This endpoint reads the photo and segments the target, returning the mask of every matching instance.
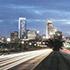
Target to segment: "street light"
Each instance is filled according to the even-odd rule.
[[[11,45],[9,44],[11,40],[10,38],[7,38],[7,44],[8,48],[12,49],[11,48]],[[8,54],[10,52],[8,49]]]
[[[43,45],[45,45],[45,42],[43,42]]]
[[[39,31],[37,31],[37,34],[39,34]]]
[[[36,46],[36,44],[33,45]]]
[[[29,45],[32,45],[32,43],[29,43]]]
[[[10,42],[12,40],[9,38],[7,38],[7,42]]]
[[[24,41],[20,42],[23,44],[24,44]]]

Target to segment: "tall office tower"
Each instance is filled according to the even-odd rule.
[[[52,21],[48,20],[47,23],[48,29],[47,27],[48,31],[48,37],[51,38],[53,37],[54,31],[54,27]]]
[[[20,17],[19,19],[18,30],[19,28],[18,35],[18,36],[20,39],[23,38],[24,35],[26,31],[26,26],[25,21],[26,23],[26,18]]]

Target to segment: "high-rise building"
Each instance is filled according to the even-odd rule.
[[[52,38],[55,32],[55,29],[53,24],[52,21],[48,20],[47,25],[48,29],[47,27],[48,31],[48,37],[51,38]]]
[[[19,19],[18,30],[19,28],[18,35],[18,36],[20,39],[24,37],[26,32],[26,18],[20,17]]]

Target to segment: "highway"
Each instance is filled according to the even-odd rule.
[[[0,70],[29,70],[33,69],[32,70],[45,58],[53,51],[50,49],[42,49],[40,50],[31,51],[19,53],[6,55],[1,55],[0,58]],[[31,67],[30,68],[30,66],[31,66]],[[28,69],[28,68],[29,68],[30,69]]]
[[[60,51],[54,51],[47,57],[36,67],[35,68],[34,70],[70,70],[70,52],[69,54],[70,51],[67,52],[64,50]],[[63,52],[64,51],[66,52]]]

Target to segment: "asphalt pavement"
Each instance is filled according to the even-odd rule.
[[[53,51],[50,55],[43,60],[34,70],[70,70],[70,54],[69,54],[62,52],[57,51]]]
[[[27,52],[21,52],[21,53],[9,54],[9,55],[2,55],[0,56],[0,70],[8,70],[8,69],[13,70],[11,68],[13,68],[15,70],[13,67],[15,67],[16,66],[16,68],[19,68],[22,67],[22,69],[21,70],[24,70],[25,67],[28,65],[28,67],[27,68],[29,68],[29,65],[30,67],[33,67],[33,66],[35,67],[37,64],[36,62],[39,62],[39,60],[41,60],[42,58],[44,58],[47,56],[52,52],[52,49],[41,49],[41,50],[35,50],[35,51],[27,51]],[[41,57],[37,59],[37,57]],[[36,58],[35,60],[32,59]],[[20,70],[20,69],[18,69],[18,70]],[[29,69],[27,69],[27,70],[29,70]],[[32,68],[30,69],[31,70]],[[34,65],[32,66],[32,65]],[[32,64],[33,63],[33,64]],[[25,65],[26,65],[26,66]],[[17,70],[17,69],[16,69]],[[26,69],[25,69],[26,70]]]

